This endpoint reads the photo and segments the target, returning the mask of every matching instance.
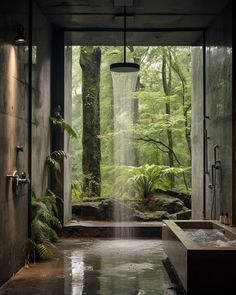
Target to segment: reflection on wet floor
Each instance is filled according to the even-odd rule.
[[[34,264],[27,268],[22,269],[16,276],[0,289],[0,295],[6,294],[13,295],[23,294],[25,295],[32,294],[36,295],[41,294],[49,295],[53,294],[58,295],[66,294],[71,295],[93,295],[97,294],[104,295],[149,295],[153,294],[157,295],[161,294],[170,295],[175,294],[162,262],[164,255],[161,244],[161,240],[111,240],[85,239],[81,240],[75,239],[67,239],[59,241],[56,257],[52,261],[48,262]]]

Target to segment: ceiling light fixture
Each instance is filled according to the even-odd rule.
[[[15,43],[18,44],[24,44],[26,41],[24,33],[24,29],[23,25],[19,24],[17,24],[16,27],[16,32]]]
[[[123,72],[125,73],[130,72],[138,72],[140,68],[139,64],[126,62],[126,5],[124,5],[124,62],[122,63],[114,63],[110,65],[110,71],[115,72]]]

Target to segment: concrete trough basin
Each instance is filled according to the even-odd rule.
[[[163,248],[168,258],[185,290],[188,295],[211,294],[231,294],[232,290],[235,290],[236,245],[236,230],[227,226],[222,225],[216,221],[183,221],[165,220],[162,231]],[[221,234],[225,240],[230,240],[229,244],[222,242],[216,241],[216,245],[200,243],[190,236],[188,231],[192,232],[193,230],[199,233],[203,233],[215,230]]]

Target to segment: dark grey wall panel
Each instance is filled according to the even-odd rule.
[[[203,215],[203,151],[203,46],[197,46],[192,48],[192,112],[192,168],[192,219],[202,219]]]
[[[211,184],[213,178],[213,184],[216,180],[215,192],[214,196],[214,188],[206,187],[206,198],[207,218],[219,219],[220,211],[228,212],[232,217],[232,13],[231,6],[228,6],[206,32],[206,113],[209,117],[206,127],[208,131],[209,138],[208,143],[208,161],[209,173],[206,177],[206,183]],[[218,169],[212,171],[211,167],[215,164],[214,157],[214,146],[219,145],[216,149],[216,160],[221,161],[217,163]],[[213,206],[213,211],[211,215],[212,205],[214,197],[216,200],[216,206]]]
[[[33,5],[33,41],[32,87],[32,143],[32,188],[37,196],[43,196],[48,185],[48,168],[45,162],[47,157],[50,153],[50,123],[49,119],[51,114],[50,101],[51,92],[50,86],[51,66],[50,62],[51,50],[50,37],[51,39],[51,31],[50,26],[46,19],[36,5]]]
[[[232,152],[233,148],[232,137],[232,39],[232,11],[230,3],[215,20],[208,29],[205,36],[206,46],[205,56],[206,60],[205,64],[206,68],[205,72],[206,76],[206,116],[210,118],[206,120],[206,129],[208,138],[206,148],[206,160],[207,173],[205,177],[206,185],[205,189],[206,199],[206,218],[219,219],[221,211],[228,212],[232,217],[232,205],[233,201],[232,194],[232,187],[234,182],[232,178]],[[193,176],[193,198],[192,202],[193,206],[193,218],[197,219],[202,218],[203,214],[203,133],[203,70],[201,65],[203,53],[202,49],[198,48],[193,48],[193,98],[192,111],[193,115],[192,120],[192,142],[193,154],[192,158]],[[214,146],[216,151],[216,164],[214,157]],[[216,187],[211,187],[212,182]],[[217,164],[217,170],[213,165]]]
[[[27,0],[21,0],[19,8],[19,1],[11,0],[0,4],[0,9],[3,13],[0,17],[0,125],[0,243],[0,285],[6,281],[11,276],[24,264],[27,252],[28,228],[28,194],[27,185],[21,190],[18,196],[13,194],[12,185],[12,181],[7,182],[6,177],[8,173],[12,174],[14,170],[24,171],[28,174],[28,166],[29,156],[28,152],[29,140],[28,132],[29,122],[29,86],[28,79],[29,75],[28,52],[28,44],[18,46],[14,45],[15,27],[17,23],[24,25],[27,41],[29,32],[28,23],[29,17]],[[50,27],[41,12],[34,5],[33,24],[33,36],[34,53],[33,76],[33,95],[32,99],[33,111],[33,119],[32,132],[33,136],[32,155],[33,162],[32,167],[32,186],[37,195],[42,195],[47,183],[47,176],[45,176],[45,159],[50,151],[49,123],[50,109]],[[24,150],[17,155],[16,148],[17,145],[22,145]]]
[[[14,44],[16,22],[24,25],[26,33],[28,32],[28,1],[21,1],[21,7],[17,7],[17,1],[10,0],[6,3],[0,2],[0,17],[1,21],[0,32],[0,163],[1,167],[0,172],[0,266],[0,285],[4,282],[23,265],[27,249],[28,227],[28,200],[27,185],[20,191],[18,196],[13,194],[12,185],[12,180],[7,181],[6,174],[12,174],[14,170],[24,171],[28,174],[28,72],[28,45],[18,46]],[[22,145],[25,149],[17,155],[16,148],[17,145]]]

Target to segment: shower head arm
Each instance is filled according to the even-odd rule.
[[[124,4],[124,63],[126,63],[126,7]]]

